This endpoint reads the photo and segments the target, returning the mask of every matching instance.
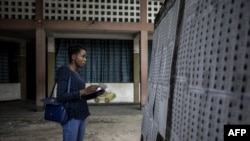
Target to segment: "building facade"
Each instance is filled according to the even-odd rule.
[[[103,54],[98,60],[106,60],[106,63],[101,64],[102,68],[94,68],[99,66],[89,58],[88,61],[92,62],[86,69],[81,71],[83,76],[86,77],[88,84],[97,83],[106,83],[111,93],[115,93],[116,97],[112,102],[125,102],[140,103],[144,105],[147,92],[148,62],[148,47],[150,44],[151,37],[154,27],[154,18],[161,6],[162,1],[138,0],[88,0],[84,1],[76,0],[2,0],[0,3],[0,50],[1,56],[0,67],[0,86],[2,101],[7,100],[20,99],[24,100],[29,99],[35,99],[37,108],[44,106],[39,100],[49,95],[55,80],[55,74],[57,67],[66,63],[65,57],[65,48],[72,43],[79,43],[84,44],[91,54]],[[83,75],[95,71],[95,75]],[[108,55],[115,58],[107,58]],[[101,72],[107,73],[100,75]],[[104,49],[104,51],[99,50]]]

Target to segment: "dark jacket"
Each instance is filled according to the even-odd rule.
[[[84,97],[80,97],[80,93],[79,91],[84,88],[85,88],[85,82],[78,73],[71,71],[68,66],[67,67],[66,65],[59,68],[57,74],[57,97],[58,101],[63,102],[64,102],[66,106],[66,110],[70,118],[81,119],[86,119],[90,114],[87,103],[87,101]],[[68,94],[67,90],[69,79],[71,75],[70,87],[70,91]]]

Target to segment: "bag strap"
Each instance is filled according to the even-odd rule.
[[[69,80],[68,81],[67,92],[69,93],[70,92],[71,82],[71,71],[70,73]],[[57,79],[56,82],[55,82],[52,90],[50,94],[50,97],[51,99],[54,92],[55,88],[57,84]]]
[[[52,98],[52,96],[54,92],[54,90],[56,86],[57,82],[55,82],[52,90],[50,94],[49,98]]]
[[[68,82],[67,92],[70,93],[71,83],[71,71],[70,74]]]

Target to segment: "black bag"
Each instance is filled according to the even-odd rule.
[[[45,105],[44,119],[47,120],[57,122],[63,124],[67,122],[68,120],[68,115],[65,107],[67,104],[66,102],[66,105],[63,103],[57,101],[57,99],[52,97],[54,91],[56,86],[56,83],[55,83],[52,91],[49,98],[45,98],[41,100]],[[71,77],[70,75],[68,82],[68,86],[67,90],[69,94],[70,91],[70,87]]]

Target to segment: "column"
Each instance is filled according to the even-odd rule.
[[[47,86],[48,90],[47,88],[48,92],[47,90],[48,95],[50,94],[53,88],[55,80],[55,46],[54,39],[55,41],[54,37],[48,37],[48,46],[47,61]]]
[[[20,41],[20,46],[19,61],[19,78],[21,85],[21,100],[26,100],[27,96],[26,86],[27,88],[26,81],[26,42],[24,41]]]
[[[134,38],[134,72],[133,70],[134,74],[134,103],[139,103],[140,101],[140,56],[139,52],[140,48],[140,41],[137,37],[135,40]]]
[[[143,108],[145,104],[147,95],[147,88],[148,72],[148,32],[146,31],[141,31],[140,46],[140,53],[141,57],[140,59],[141,63],[140,61],[141,71],[141,88],[140,86],[141,90],[141,108]]]
[[[37,28],[36,31],[36,106],[37,110],[41,110],[43,106],[43,103],[39,101],[46,96],[46,61],[45,63],[46,57],[46,50],[45,43],[46,41],[45,32],[43,28]]]

